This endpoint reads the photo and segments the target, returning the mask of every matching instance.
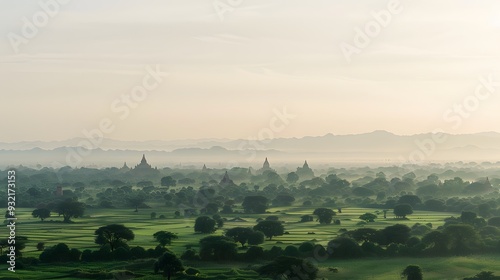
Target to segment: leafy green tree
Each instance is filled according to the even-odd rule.
[[[433,254],[434,255],[442,255],[446,253],[448,249],[447,246],[448,240],[448,236],[439,231],[432,231],[425,235],[424,235],[422,239],[422,243],[429,247],[429,249]]]
[[[143,205],[146,199],[144,196],[140,195],[136,195],[134,196],[128,197],[127,200],[128,205],[129,205],[134,208],[135,208],[135,212],[138,212],[138,208],[142,205]]]
[[[243,247],[248,241],[249,237],[254,231],[250,228],[241,227],[238,227],[227,230],[225,236],[232,238],[234,241],[239,242]]]
[[[393,212],[396,217],[405,219],[407,215],[411,215],[413,212],[412,206],[408,204],[399,204],[395,206],[394,205],[394,210]]]
[[[51,215],[50,210],[46,208],[40,208],[32,211],[32,216],[35,218],[40,218],[42,222],[47,218],[49,218]]]
[[[359,219],[363,220],[367,222],[374,222],[374,221],[377,217],[378,216],[372,213],[366,213],[364,214],[360,216],[359,215]]]
[[[96,235],[95,239],[95,243],[103,246],[109,244],[111,252],[112,251],[121,246],[126,244],[126,242],[134,239],[135,237],[134,233],[128,228],[123,225],[119,224],[110,224],[112,225],[103,226],[99,228],[95,231],[94,235]]]
[[[260,275],[269,276],[275,279],[316,279],[318,271],[317,267],[312,263],[310,261],[299,258],[293,257],[284,256],[280,256],[272,262],[259,268],[257,271]]]
[[[409,239],[411,234],[411,230],[408,226],[399,224],[389,226],[381,230],[382,236],[383,236],[381,241],[377,242],[382,245],[386,245],[392,243],[401,244],[405,244],[408,240]]]
[[[153,236],[160,244],[160,245],[164,247],[171,244],[172,240],[177,239],[178,239],[178,236],[175,234],[171,232],[165,231],[159,231],[155,233],[154,232]]]
[[[408,204],[414,207],[417,205],[422,203],[421,199],[418,196],[414,195],[404,195],[400,197],[398,201],[398,204]]]
[[[256,231],[261,231],[265,236],[269,238],[269,240],[272,240],[272,237],[276,236],[280,236],[284,234],[284,227],[282,223],[278,221],[262,221],[252,228]]]
[[[214,231],[217,229],[215,228],[216,222],[215,220],[207,216],[201,216],[196,219],[194,229],[195,232],[206,233],[204,234],[216,232]]]
[[[376,229],[368,228],[358,228],[356,229],[345,233],[346,236],[350,237],[358,242],[376,242],[378,237],[379,233]]]
[[[172,275],[179,272],[184,271],[184,268],[181,261],[178,259],[176,255],[171,252],[167,251],[154,263],[154,270],[155,274],[159,272],[159,271],[163,271],[163,275],[169,280],[170,280]]]
[[[328,248],[330,253],[330,257],[333,258],[345,259],[348,258],[358,258],[363,256],[363,252],[361,248],[358,243],[353,240],[349,238],[343,237],[338,237],[328,243]]]
[[[201,239],[200,242],[200,256],[202,260],[219,261],[230,260],[234,260],[237,254],[237,245],[231,238],[224,236],[208,236]]]
[[[477,214],[474,212],[466,211],[462,211],[461,216],[462,217],[460,217],[463,223],[472,224],[473,224],[475,219],[477,218]]]
[[[40,254],[39,258],[41,262],[65,262],[70,261],[68,257],[70,253],[70,250],[66,243],[59,243],[58,244],[52,247],[46,249]]]
[[[500,280],[500,276],[495,276],[493,272],[489,271],[482,271],[473,277],[467,278],[462,279],[465,280]]]
[[[403,270],[402,275],[404,278],[405,276],[407,280],[422,280],[423,278],[423,276],[422,271],[420,267],[415,265],[409,265]]]
[[[286,194],[278,194],[274,200],[272,202],[274,207],[275,206],[279,207],[282,206],[290,206],[295,200],[295,199],[292,195]]]
[[[493,217],[488,220],[488,225],[498,227],[500,227],[500,217]]]
[[[314,210],[313,215],[314,215],[318,216],[318,220],[320,223],[321,224],[331,224],[334,215],[335,216],[336,215],[334,211],[332,209],[324,208],[318,208]]]
[[[161,179],[161,186],[169,187],[174,186],[176,186],[176,182],[177,183],[175,179],[174,180],[171,176],[167,176],[162,178]]]
[[[268,206],[268,200],[266,197],[262,196],[246,196],[243,201],[242,206],[244,209],[245,213],[251,213],[260,214],[265,213],[266,210]]]
[[[69,200],[62,201],[57,204],[56,203],[55,210],[59,215],[63,215],[64,221],[64,222],[68,223],[71,222],[71,218],[78,218],[83,216],[85,208],[85,205],[82,203],[71,199],[67,199]]]
[[[491,206],[487,203],[483,203],[483,204],[478,205],[478,214],[484,218],[487,218],[491,216],[491,210],[492,210]]]
[[[479,236],[471,225],[465,224],[454,224],[446,227],[443,232],[448,238],[448,247],[450,251],[458,255],[466,255],[471,253],[477,246],[479,242]]]
[[[251,245],[258,245],[264,243],[265,236],[262,232],[258,231],[251,231],[253,232],[248,235],[248,244]]]
[[[286,180],[289,184],[293,184],[297,182],[299,180],[299,176],[294,172],[289,172],[291,173],[288,173]]]

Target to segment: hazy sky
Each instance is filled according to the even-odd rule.
[[[176,1],[74,0],[46,8],[50,15],[35,1],[0,1],[0,87],[1,101],[0,141],[57,140],[83,136],[82,131],[96,129],[104,118],[110,121],[114,129],[103,133],[107,138],[130,140],[205,138],[240,138],[257,137],[263,131],[273,131],[274,137],[298,137],[312,135],[360,133],[383,129],[399,134],[424,133],[440,128],[450,133],[465,133],[500,130],[500,84],[490,87],[490,91],[481,86],[480,76],[500,82],[500,1],[402,1],[393,5],[388,1],[342,1],[242,0]],[[160,77],[159,86],[146,91],[144,100],[126,105],[122,99],[135,94],[145,79],[152,84],[147,67],[170,73]],[[284,127],[276,120],[274,112],[284,110],[296,116]],[[401,12],[391,13],[382,27],[374,22],[374,14],[387,15],[388,4]],[[355,44],[356,28],[373,32],[368,42]],[[348,45],[358,50],[347,61],[341,47]],[[219,17],[216,7],[222,9],[233,6]],[[455,105],[465,103],[467,107],[460,113]],[[37,31],[27,28],[35,21]],[[39,0],[44,3],[56,1]]]

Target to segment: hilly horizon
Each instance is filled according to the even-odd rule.
[[[15,143],[0,143],[0,156],[11,165],[21,164],[28,165],[86,166],[105,167],[111,166],[120,167],[124,162],[135,163],[139,155],[146,154],[151,163],[160,167],[187,164],[198,165],[206,163],[222,166],[226,164],[257,167],[265,157],[270,157],[276,165],[297,164],[306,160],[319,164],[355,163],[360,164],[371,163],[390,164],[474,161],[481,161],[497,162],[500,158],[500,133],[492,132],[453,135],[444,133],[440,136],[430,133],[411,135],[397,135],[387,131],[378,130],[369,133],[340,135],[328,134],[321,136],[307,136],[299,138],[278,138],[259,141],[240,139],[236,140],[216,139],[151,141],[126,141],[103,139],[98,146],[83,138],[75,138],[64,141],[26,141]]]

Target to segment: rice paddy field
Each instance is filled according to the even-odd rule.
[[[133,230],[136,238],[129,242],[130,247],[141,246],[147,249],[157,246],[152,234],[163,229],[178,234],[179,238],[167,247],[179,256],[190,246],[197,250],[199,240],[207,235],[194,233],[193,227],[196,217],[174,219],[175,208],[153,207],[149,209],[140,209],[138,213],[130,209],[87,209],[83,218],[73,219],[73,223],[62,223],[62,217],[52,216],[43,222],[30,216],[33,209],[17,209],[17,236],[28,236],[29,242],[23,252],[24,256],[38,258],[40,252],[36,248],[37,242],[44,242],[47,247],[63,242],[71,248],[96,250],[100,247],[94,243],[94,231],[101,226],[116,223],[122,224]],[[396,220],[390,212],[384,220],[382,210],[358,208],[344,208],[335,218],[341,220],[341,225],[321,225],[317,222],[300,223],[300,216],[313,213],[314,207],[283,207],[269,209],[269,213],[260,215],[236,214],[221,215],[226,221],[223,228],[216,231],[213,235],[222,235],[225,229],[236,227],[252,227],[257,224],[256,219],[272,215],[278,216],[280,220],[285,221],[285,230],[289,233],[266,241],[262,246],[266,249],[276,246],[298,245],[305,241],[313,241],[318,244],[325,245],[340,234],[339,229],[351,230],[364,226],[380,229],[396,223],[405,224],[411,227],[416,223],[426,224],[431,223],[434,228],[444,224],[444,218],[460,215],[456,213],[417,211],[406,220]],[[317,264],[320,270],[318,279],[401,279],[400,272],[409,264],[419,265],[423,270],[425,279],[461,279],[472,276],[483,270],[493,271],[500,275],[500,255],[443,258],[368,258],[353,260],[328,260]],[[13,275],[7,275],[2,270],[0,278],[9,276],[13,279],[76,279],[89,278],[102,279],[108,277],[116,279],[131,279],[125,271],[133,271],[136,279],[161,279],[161,276],[152,275],[152,260],[139,260],[134,262],[124,262],[57,264],[39,264],[35,270],[19,270]],[[257,274],[250,269],[260,264],[232,263],[183,262],[186,267],[195,267],[201,271],[201,275],[209,279],[257,279]],[[365,226],[358,218],[363,213],[378,213],[379,218]],[[154,211],[159,215],[165,215],[165,219],[150,219],[150,213]],[[337,273],[330,272],[328,268],[337,267]]]

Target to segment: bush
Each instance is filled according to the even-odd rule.
[[[184,260],[188,260],[195,261],[200,260],[200,258],[196,253],[196,251],[192,249],[188,249],[181,255],[181,259]]]
[[[311,242],[303,242],[298,248],[301,253],[308,253],[313,251],[314,249],[314,244]]]
[[[189,268],[184,271],[187,275],[192,276],[196,276],[201,273],[200,272],[200,271],[194,268]]]
[[[131,255],[129,249],[122,247],[120,247],[113,251],[113,259],[118,260],[127,260],[131,258]]]
[[[45,249],[40,255],[39,258],[41,262],[64,262],[71,261],[71,258],[67,258],[70,254],[70,250],[68,246],[64,243],[60,243],[50,248]]]
[[[132,248],[131,247],[130,252],[131,258],[136,259],[140,259],[145,258],[147,257],[147,253],[145,249],[143,247],[137,246]]]
[[[37,245],[37,250],[39,251],[43,251],[45,248],[45,243],[43,242],[39,242]]]
[[[284,253],[285,256],[294,257],[298,257],[300,254],[299,249],[296,247],[292,245],[290,245],[285,248]]]
[[[245,260],[248,260],[252,261],[263,258],[264,256],[264,251],[262,247],[255,246],[251,246],[247,251],[245,254]]]

